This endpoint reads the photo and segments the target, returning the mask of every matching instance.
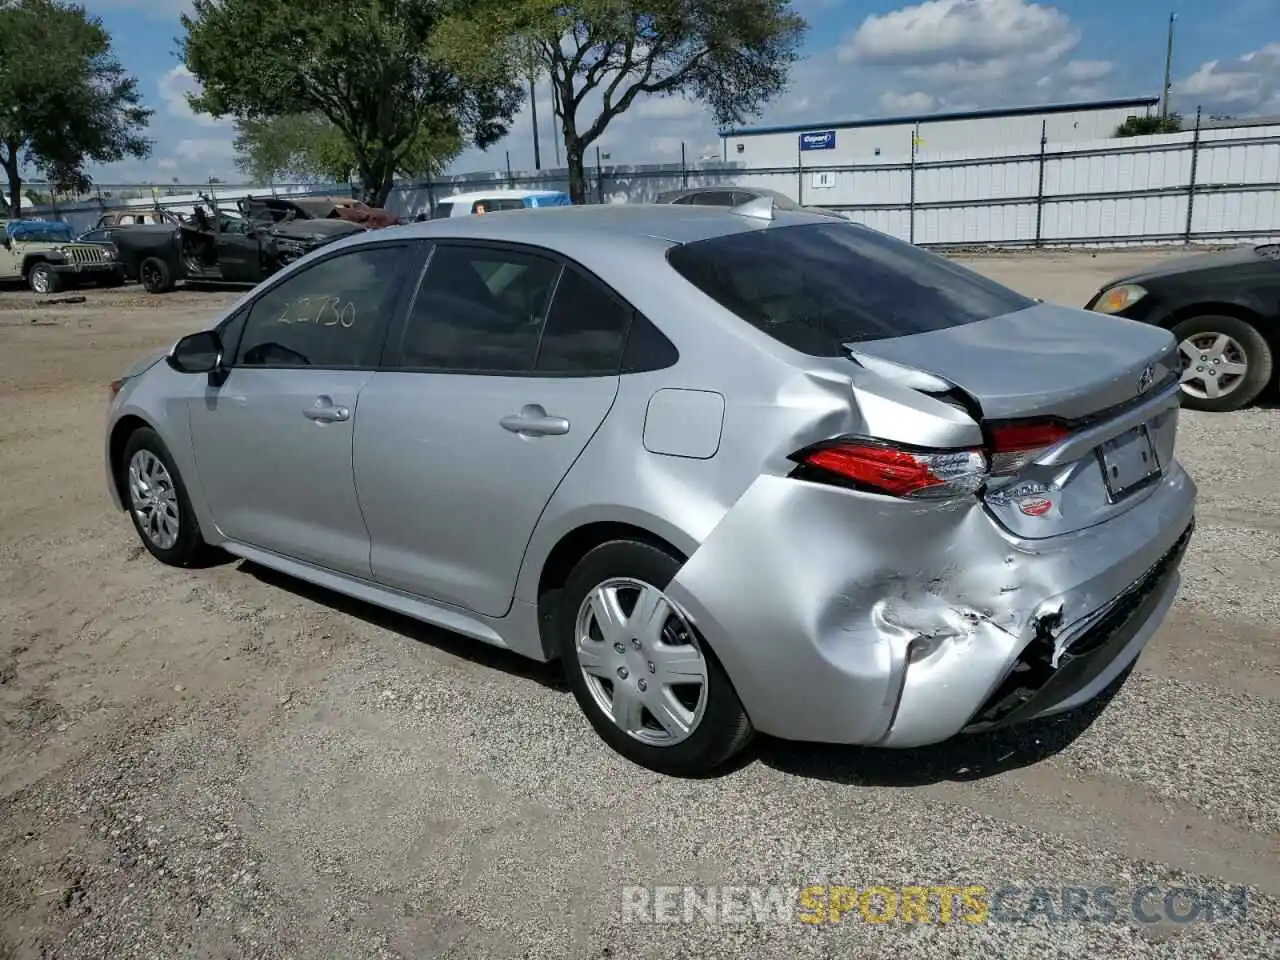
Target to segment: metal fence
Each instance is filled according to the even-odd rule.
[[[754,186],[775,189],[804,204],[840,210],[852,219],[918,244],[944,246],[1084,246],[1280,240],[1280,125],[1201,128],[1198,116],[1195,129],[1183,133],[1054,145],[1044,136],[1031,150],[993,150],[980,155],[946,155],[911,149],[904,157],[824,166],[799,153],[797,165],[781,168],[749,168],[728,163],[604,166],[597,150],[587,170],[588,200],[595,203],[648,202],[664,191],[691,186]],[[446,177],[432,182],[397,185],[386,206],[400,216],[416,216],[450,193],[502,187],[568,190],[567,170],[515,171],[507,170]],[[219,186],[219,194],[287,192],[348,193],[349,184],[246,188]],[[77,227],[92,225],[106,205],[106,201],[57,211]]]

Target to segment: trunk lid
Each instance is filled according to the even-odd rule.
[[[930,375],[956,387],[980,416],[987,434],[1001,421],[1052,423],[1065,427],[1065,436],[1037,449],[1002,476],[993,475],[983,494],[990,513],[1011,532],[1031,540],[1056,536],[1092,526],[1135,507],[1153,493],[1163,472],[1172,464],[1179,403],[1177,382],[1180,365],[1175,339],[1164,329],[1117,318],[1049,304],[1039,304],[1019,312],[912,336],[847,344],[851,358],[872,370],[889,364]],[[945,392],[923,378],[915,389],[941,397]]]
[[[851,343],[845,347],[855,358],[860,354],[913,368],[944,378],[971,395],[980,405],[985,419],[996,420],[1054,416],[1071,422],[1129,402],[1181,369],[1176,343],[1169,331],[1130,320],[1044,303],[1015,313],[907,337]]]

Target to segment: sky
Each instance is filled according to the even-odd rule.
[[[1159,96],[1162,87],[1169,14],[1177,13],[1172,75],[1174,108],[1193,115],[1198,104],[1209,114],[1280,115],[1280,0],[1037,0],[926,0],[906,4],[889,0],[793,0],[792,7],[810,23],[801,59],[793,67],[788,88],[746,125],[810,123],[819,128],[833,121],[1116,97]],[[156,143],[151,158],[94,168],[90,174],[100,183],[243,181],[234,164],[231,123],[192,113],[184,95],[199,88],[178,58],[179,18],[188,0],[81,0],[110,30],[118,58],[138,78],[146,103],[156,111],[149,133]],[[682,143],[689,161],[720,155],[716,126],[706,108],[678,97],[638,99],[627,113],[614,120],[598,144],[613,164],[680,161]],[[527,103],[504,140],[487,151],[466,150],[452,166],[451,173],[504,169],[533,169],[533,131]],[[543,167],[554,166],[550,88],[545,82],[536,94]],[[586,126],[594,116],[591,98],[584,103]]]

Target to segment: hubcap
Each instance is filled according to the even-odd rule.
[[[686,618],[661,590],[641,581],[620,578],[606,581],[587,594],[576,617],[575,649],[582,674],[597,706],[626,734],[646,744],[666,747],[684,741],[696,730],[705,710],[707,695],[707,666],[694,632]]]
[[[31,277],[32,285],[36,293],[48,293],[49,281],[47,274],[42,270],[36,270]]]
[[[161,460],[148,450],[138,450],[132,458],[128,470],[128,484],[132,509],[145,536],[159,549],[170,549],[176,544],[179,533],[179,515],[176,491],[169,473]]]
[[[1248,371],[1247,353],[1235,339],[1225,334],[1208,332],[1192,335],[1180,343],[1182,365],[1181,388],[1187,395],[1200,399],[1217,399],[1229,395],[1239,387]]]

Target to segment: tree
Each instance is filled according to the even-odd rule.
[[[181,45],[184,61],[204,90],[191,100],[193,107],[218,117],[230,116],[248,126],[293,117],[321,117],[335,128],[348,146],[366,203],[384,205],[397,171],[415,164],[424,144],[472,142],[484,149],[504,136],[524,93],[521,84],[471,53],[456,57],[437,41],[443,27],[468,16],[481,0],[195,0],[193,14],[181,17],[187,34]]]
[[[1171,114],[1165,117],[1158,116],[1149,116],[1143,117],[1131,116],[1118,126],[1114,133],[1114,137],[1127,137],[1181,132],[1183,128],[1181,116],[1177,114]]]
[[[707,103],[718,124],[740,123],[783,90],[808,25],[792,11],[789,0],[580,0],[571,4],[551,0],[525,0],[515,17],[512,54],[517,63],[523,44],[533,38],[552,81],[554,107],[561,126],[573,202],[585,200],[585,150],[641,95],[684,96]],[[582,116],[585,96],[598,89],[603,103],[595,118]]]
[[[236,147],[238,168],[255,180],[268,181],[290,178],[329,182],[348,182],[357,171],[355,152],[340,130],[320,114],[295,114],[270,119],[236,121]],[[412,178],[433,176],[439,173],[462,151],[462,140],[454,131],[435,132],[423,129],[398,162],[395,174]]]
[[[149,156],[153,143],[142,135],[154,111],[143,108],[136,79],[126,73],[112,51],[110,36],[98,18],[89,16],[83,8],[60,0],[11,0],[0,5],[0,164],[7,175],[12,217],[21,216],[23,164],[35,166],[57,190],[84,191],[92,183],[84,168],[89,162],[106,163]]]

